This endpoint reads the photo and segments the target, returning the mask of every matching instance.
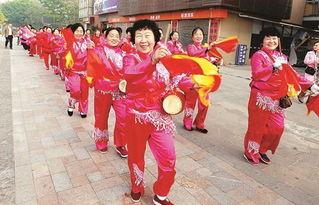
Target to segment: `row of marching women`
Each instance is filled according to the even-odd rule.
[[[95,31],[94,36],[85,35],[84,27],[77,23],[61,30],[62,37],[58,40],[49,28],[43,28],[42,54],[45,59],[45,55],[51,55],[51,65],[56,66],[66,76],[70,93],[67,110],[68,115],[72,116],[77,104],[80,115],[84,118],[88,115],[88,97],[90,87],[94,89],[94,129],[92,134],[97,150],[103,153],[108,151],[109,134],[108,121],[110,109],[114,108],[116,119],[114,133],[114,143],[117,151],[122,158],[128,157],[128,167],[130,172],[131,188],[131,198],[133,202],[139,202],[144,193],[144,173],[145,165],[144,158],[147,142],[153,154],[158,166],[158,176],[153,188],[154,194],[153,201],[154,205],[173,204],[167,197],[174,182],[176,157],[174,141],[176,127],[171,116],[184,111],[183,125],[186,130],[192,131],[193,127],[201,133],[208,133],[205,123],[206,117],[210,103],[209,94],[217,90],[222,82],[217,65],[223,58],[218,49],[228,52],[233,52],[239,39],[235,36],[203,46],[204,32],[199,26],[192,31],[193,44],[187,46],[184,52],[183,46],[179,41],[179,32],[173,31],[170,35],[170,40],[162,39],[163,33],[154,21],[146,20],[139,20],[126,30],[126,38],[121,39],[122,32],[121,28],[110,28]],[[251,93],[248,106],[248,128],[244,142],[244,156],[251,164],[258,164],[260,161],[269,164],[270,160],[266,153],[269,149],[274,154],[284,129],[284,109],[291,105],[290,97],[296,97],[301,91],[310,92],[313,97],[307,104],[309,111],[315,111],[319,116],[318,99],[315,95],[319,93],[319,87],[301,76],[287,63],[287,58],[277,49],[280,45],[279,32],[273,28],[265,28],[262,33],[263,48],[252,56],[252,70]],[[194,121],[193,116],[196,103],[198,106],[198,112]],[[60,62],[55,64],[53,55],[59,56]],[[50,64],[45,60],[45,66]]]

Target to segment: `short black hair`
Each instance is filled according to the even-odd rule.
[[[102,30],[103,35],[105,32],[108,28],[109,27],[103,27]]]
[[[54,28],[52,31],[52,35],[57,29],[60,33],[60,30],[57,28]]]
[[[203,29],[200,27],[195,27],[192,32],[192,38],[197,30],[201,30],[204,37],[205,35]]]
[[[274,27],[265,27],[267,28],[263,28],[260,33],[260,37],[261,41],[261,43],[266,36],[268,37],[271,36],[277,36],[279,39],[281,36],[281,35],[279,31]]]
[[[135,34],[137,30],[142,30],[149,29],[153,32],[155,40],[155,46],[160,39],[161,34],[160,34],[158,25],[153,21],[145,19],[143,20],[136,21],[135,23],[134,23],[131,35],[131,40],[134,45],[135,43]]]
[[[133,27],[128,27],[126,30],[126,35],[128,33],[132,34]]]
[[[52,28],[50,27],[46,27],[46,30],[51,29],[51,33],[52,32]]]
[[[179,33],[178,31],[172,31],[169,36],[169,40],[172,40],[172,36],[174,35],[174,33],[180,34]]]
[[[120,27],[110,27],[106,29],[105,32],[105,39],[107,37],[110,31],[115,30],[119,33],[119,37],[121,34],[119,28]]]
[[[82,24],[80,23],[74,23],[76,24],[72,24],[71,29],[73,33],[80,27],[83,29],[83,33],[85,30]]]
[[[120,27],[116,27],[116,28],[119,32],[120,36],[122,35],[122,28]]]

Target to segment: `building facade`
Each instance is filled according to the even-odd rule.
[[[259,33],[263,27],[270,26],[276,26],[283,34],[282,46],[285,53],[289,54],[290,44],[295,33],[301,28],[303,17],[303,8],[305,8],[306,0],[229,0],[160,0],[112,0],[112,3],[117,2],[117,10],[108,10],[107,7],[111,7],[111,0],[97,0],[94,2],[99,2],[101,12],[93,13],[99,17],[99,25],[118,26],[124,30],[133,24],[136,20],[143,19],[148,19],[156,21],[161,28],[166,32],[166,29],[170,23],[172,30],[177,30],[180,34],[180,39],[185,47],[192,42],[191,37],[191,33],[194,28],[198,26],[202,28],[205,32],[205,37],[204,42],[209,42],[222,40],[230,36],[237,35],[240,40],[240,44],[246,46],[245,64],[249,64],[250,57],[254,52],[260,48],[260,44]],[[224,64],[235,64],[236,60],[236,52],[229,54],[224,54]]]
[[[81,21],[81,22],[85,27],[86,29],[90,24],[90,18],[92,18],[93,14],[93,0],[79,0],[79,17]]]

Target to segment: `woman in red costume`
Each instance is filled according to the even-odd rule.
[[[126,37],[122,39],[121,46],[120,44],[122,50],[127,53],[131,53],[135,52],[135,47],[131,41],[131,39],[132,27],[128,27],[126,30]]]
[[[79,102],[78,110],[82,118],[86,118],[88,111],[88,101],[89,89],[86,77],[87,50],[93,42],[89,40],[84,38],[84,27],[79,23],[71,25],[71,29],[74,35],[75,40],[72,44],[71,50],[72,56],[74,63],[72,67],[67,72],[68,83],[70,90],[69,104],[67,112],[69,116],[72,116],[75,108],[75,104]]]
[[[193,124],[197,127],[195,128],[202,133],[207,133],[208,131],[205,127],[204,123],[205,121],[208,110],[207,106],[203,105],[199,98],[197,91],[195,89],[191,91],[186,93],[186,98],[184,118],[184,126],[186,130],[191,131],[193,130],[192,125]],[[202,29],[198,27],[192,31],[192,39],[194,43],[190,45],[188,45],[187,50],[188,55],[198,57],[205,58],[211,62],[212,63],[214,63],[216,59],[208,56],[208,51],[212,48],[213,44],[212,42],[208,47],[203,48],[202,42],[204,37],[204,33]],[[196,117],[194,123],[193,122],[193,115],[196,102],[198,103],[198,112]]]
[[[131,198],[134,202],[138,202],[144,193],[144,165],[145,167],[144,156],[147,142],[157,162],[158,168],[158,177],[153,186],[154,194],[153,203],[157,205],[165,204],[168,205],[173,204],[166,198],[174,182],[176,154],[175,153],[174,138],[175,126],[170,115],[165,112],[162,107],[162,98],[172,87],[177,86],[181,82],[182,78],[178,78],[186,75],[171,77],[168,71],[159,60],[170,53],[166,47],[157,46],[156,51],[154,48],[156,44],[160,39],[160,34],[159,29],[155,22],[147,20],[141,20],[134,23],[132,33],[132,42],[135,44],[137,52],[128,54],[123,58],[124,74],[124,78],[127,82],[126,90],[127,98],[127,118],[128,158],[128,163],[130,174],[132,188],[131,193]]]
[[[245,136],[244,145],[245,151],[244,156],[251,164],[258,164],[260,160],[264,163],[268,164],[271,162],[266,153],[269,149],[274,154],[278,146],[279,142],[284,130],[284,110],[282,104],[280,104],[280,98],[287,96],[287,83],[286,70],[282,68],[287,65],[287,58],[276,50],[280,44],[280,33],[275,27],[270,27],[265,29],[261,32],[262,48],[253,55],[251,60],[252,78],[250,85],[251,89],[250,98],[248,104],[248,128]],[[294,75],[299,88],[301,87],[303,90],[310,89],[314,91],[318,91],[318,87],[303,77],[299,75],[291,68],[290,72]]]
[[[35,34],[34,36],[33,36],[29,39],[28,40],[30,43],[30,47],[29,56],[33,57],[37,52],[37,46],[36,33],[37,33],[35,28],[32,27],[31,30],[31,32]]]
[[[36,43],[37,47],[37,53],[39,56],[41,60],[43,58],[42,47],[43,41],[43,37],[44,31],[43,33],[43,29],[42,27],[36,35],[36,39],[37,45]]]
[[[60,32],[57,28],[53,30],[53,36],[50,43],[51,43],[52,52],[51,55],[51,65],[54,70],[54,73],[57,75],[61,73],[60,64],[61,66],[61,59],[59,54],[63,53],[64,51],[64,45],[65,43],[63,38],[60,34]]]
[[[50,43],[53,37],[52,33],[52,29],[49,27],[47,27],[44,31],[42,40],[42,52],[46,69],[47,70],[49,70],[50,67],[49,60],[52,50],[51,45],[51,43]]]
[[[169,37],[170,40],[167,42],[167,46],[171,53],[174,54],[183,54],[186,52],[183,50],[183,46],[182,44],[179,40],[179,33],[177,31],[173,31],[173,33],[172,31]]]
[[[118,28],[108,28],[105,32],[105,44],[101,45],[99,40],[95,41],[101,46],[96,46],[94,50],[100,61],[100,66],[95,66],[93,61],[92,69],[102,69],[112,77],[112,79],[93,79],[95,89],[94,104],[95,126],[93,134],[93,137],[95,141],[97,150],[101,152],[106,152],[109,139],[108,128],[108,119],[111,106],[112,106],[115,112],[116,118],[114,133],[114,143],[117,151],[122,158],[127,157],[126,142],[126,132],[125,134],[126,126],[126,103],[125,94],[119,91],[119,84],[121,77],[123,74],[123,51],[119,48],[120,36]],[[88,66],[91,66],[91,59],[89,58]]]
[[[102,37],[101,32],[98,28],[94,33],[94,37],[93,35],[91,38],[95,45],[95,47],[99,47],[104,45],[105,44],[105,40],[103,36]]]

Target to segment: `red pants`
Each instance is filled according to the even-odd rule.
[[[208,110],[208,107],[202,104],[198,96],[198,95],[197,91],[193,90],[184,94],[186,94],[186,96],[184,118],[184,124],[187,129],[191,129],[192,125],[194,108],[195,108],[196,102],[198,102],[198,112],[196,116],[195,120],[193,124],[198,128],[203,129],[205,129],[205,125],[204,124]]]
[[[68,77],[69,82],[70,90],[69,107],[75,108],[75,103],[79,102],[78,111],[85,114],[89,113],[88,112],[88,101],[89,89],[87,81],[85,76],[81,74],[76,74],[78,73],[71,72]]]
[[[58,68],[59,64],[59,59],[57,58],[57,54],[53,53],[51,53],[51,65],[54,70],[55,75],[56,74],[59,74],[60,73],[59,66]]]
[[[42,46],[38,45],[37,46],[37,53],[40,57],[41,59],[43,57],[42,48]]]
[[[48,68],[49,70],[49,56],[52,54],[44,52],[41,54],[43,54],[44,62],[47,70]]]
[[[101,150],[107,147],[108,139],[108,120],[110,109],[112,105],[115,112],[116,118],[114,133],[114,143],[116,147],[125,146],[127,142],[125,133],[126,127],[126,106],[125,99],[121,99],[115,100],[111,99],[113,98],[112,94],[104,94],[100,92],[95,89],[94,104],[95,127],[94,129],[93,136],[96,143],[97,150]]]
[[[274,155],[277,148],[284,130],[284,115],[283,111],[279,112],[273,112],[267,109],[266,105],[264,105],[265,109],[261,106],[261,107],[257,105],[257,91],[253,89],[250,96],[248,107],[248,128],[245,136],[244,145],[245,151],[250,152],[265,154],[270,149]],[[266,100],[263,101],[266,102]]]
[[[36,44],[37,43],[33,42],[30,44],[30,48],[29,55],[35,55],[37,51],[36,48]]]
[[[156,181],[153,186],[154,193],[160,196],[167,196],[174,182],[174,178],[176,173],[175,168],[175,164],[176,158],[174,142],[174,133],[167,133],[163,130],[157,130],[151,122],[144,122],[142,123],[136,122],[135,115],[130,113],[126,117],[127,121],[128,139],[128,164],[129,168],[132,187],[132,191],[135,193],[141,192],[143,195],[144,191],[143,181],[144,179],[144,169],[145,165],[144,158],[147,141],[153,154],[158,166],[158,177]]]

